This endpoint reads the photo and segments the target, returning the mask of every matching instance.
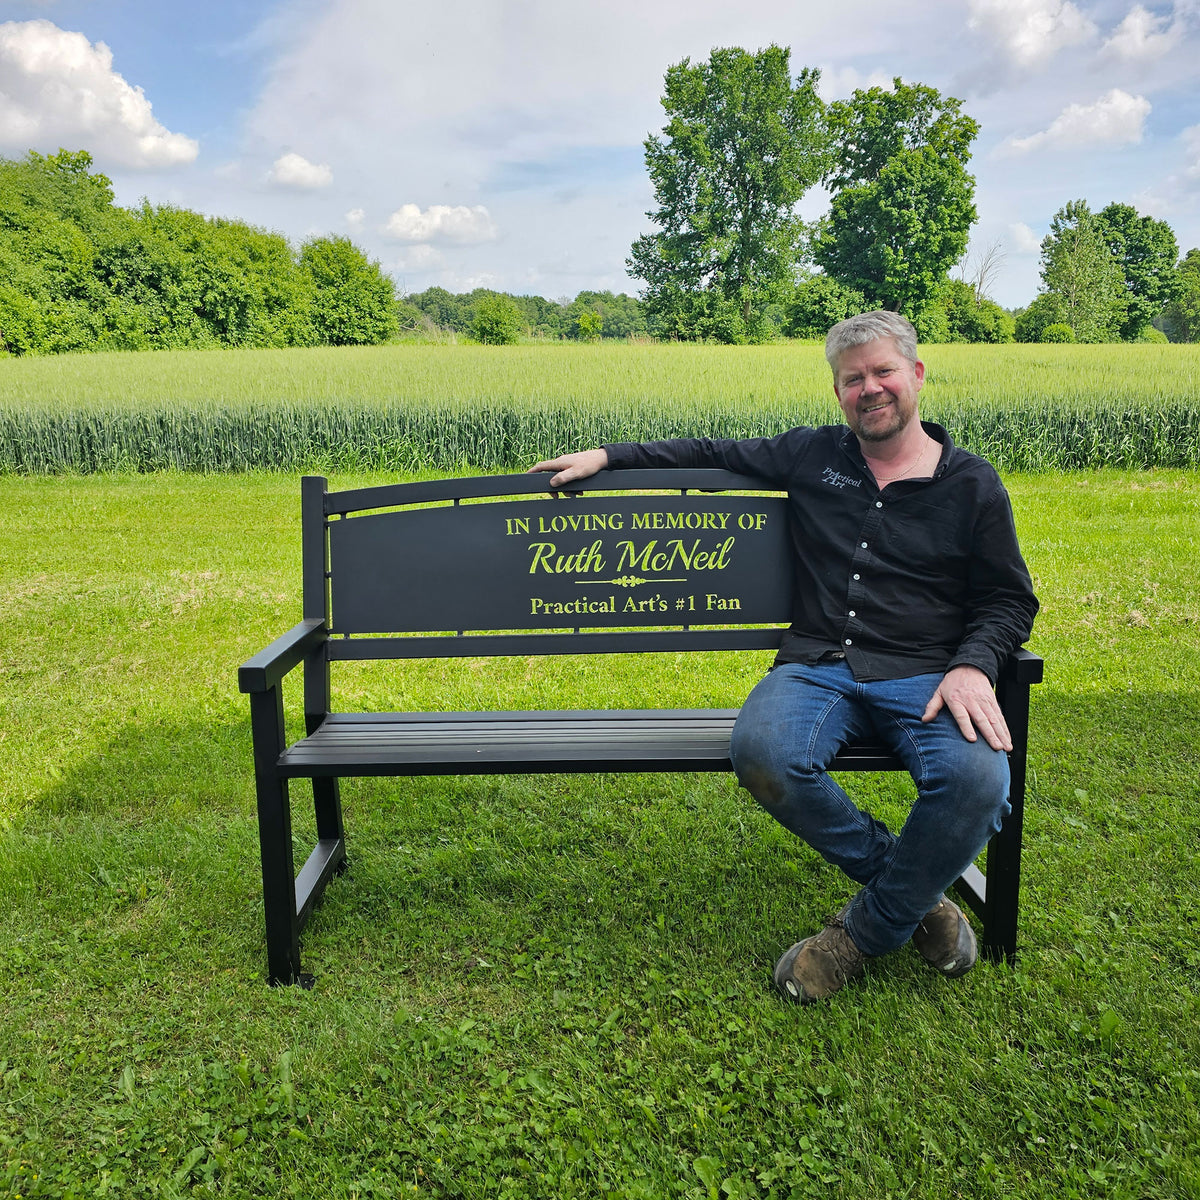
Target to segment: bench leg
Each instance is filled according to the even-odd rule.
[[[1010,794],[1011,810],[998,833],[994,835],[988,845],[986,866],[986,892],[983,915],[984,928],[981,949],[988,960],[1013,962],[1016,956],[1024,795],[1023,781],[1019,793],[1015,785]]]
[[[284,742],[284,722],[281,691],[278,687],[251,695],[251,718],[255,763],[256,789],[268,962],[268,979],[271,984],[306,982],[301,972],[299,938],[300,924],[297,913],[288,781],[277,773],[276,762]]]
[[[290,810],[287,779],[278,779],[272,787],[259,790],[258,806],[268,967],[268,980],[272,985],[309,982],[301,971],[299,938],[300,926],[297,913],[294,871],[292,854]]]
[[[986,865],[987,875],[982,948],[984,956],[993,961],[1014,961],[1016,956],[1024,808],[1025,803],[1029,720],[1030,684],[1002,678],[997,689],[998,698],[1012,737],[1014,748],[1009,757],[1011,779],[1009,798],[1011,809],[1000,830],[989,842]]]

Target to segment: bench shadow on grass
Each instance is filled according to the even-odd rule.
[[[796,852],[730,777],[718,775],[556,775],[343,780],[350,870],[334,880],[301,937],[307,968],[330,975],[381,969],[450,975],[484,961],[537,952],[578,963],[580,944],[606,945],[613,960],[650,943],[687,955],[727,950],[737,960],[771,952],[797,921],[796,912],[770,915],[783,896],[803,892],[814,920],[837,909],[837,877],[806,851]],[[156,876],[155,895],[171,897],[162,921],[188,927],[197,953],[264,971],[261,884],[249,722],[231,712],[189,721],[128,720],[97,751],[75,759],[31,801],[29,819],[77,842],[77,859],[123,894],[134,894],[147,876]],[[297,870],[316,839],[309,782],[290,783]]]
[[[215,713],[202,719],[180,722],[155,719],[125,721],[100,750],[73,760],[33,799],[33,809],[56,814],[87,813],[102,818],[140,820],[179,819],[189,814],[253,812],[253,767],[248,722],[238,716]]]
[[[562,776],[352,780],[343,782],[351,870],[335,881],[302,938],[309,965],[319,971],[406,970],[400,961],[441,964],[450,975],[483,962],[543,949],[574,962],[572,947],[606,945],[614,963],[625,953],[644,969],[647,944],[658,944],[672,955],[764,962],[839,907],[851,890],[846,879],[776,827],[727,776]],[[162,852],[182,907],[221,880],[223,899],[198,905],[236,904],[237,949],[213,943],[212,952],[261,954],[261,901],[250,740],[246,720],[230,713],[186,722],[128,721],[100,751],[75,761],[32,801],[31,812],[57,816],[86,814],[111,837],[140,847],[144,859]],[[1200,816],[1166,801],[1196,769],[1195,697],[1122,693],[1058,694],[1046,691],[1035,708],[1024,899],[1055,894],[1063,858],[1094,879],[1106,876],[1105,895],[1138,886],[1136,856],[1122,851],[1122,840],[1138,835],[1200,837]],[[889,821],[903,815],[905,779],[893,776],[853,776],[846,785]],[[307,780],[291,784],[297,866],[315,839]],[[1024,916],[1022,938],[1054,936],[1052,928],[1033,930]],[[188,854],[174,854],[176,840],[191,835]]]

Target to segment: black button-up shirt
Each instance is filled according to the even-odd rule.
[[[955,446],[942,426],[923,421],[924,430],[943,446],[938,466],[931,478],[899,480],[879,489],[867,466],[856,438],[846,426],[792,429],[775,437],[739,440],[689,439],[606,445],[611,468],[720,467],[787,487],[794,563],[793,623],[785,635],[776,662],[811,662],[831,652],[843,652],[857,680],[872,681],[945,671],[960,664],[979,667],[993,683],[1006,656],[1028,639],[1038,604],[1018,545],[1009,497],[993,467],[982,458]]]

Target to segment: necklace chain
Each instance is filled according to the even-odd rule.
[[[872,468],[872,474],[881,487],[888,483],[897,481],[909,475],[919,467],[922,461],[926,457],[929,447],[928,441],[921,447],[916,456],[906,469],[894,475],[882,476]]]

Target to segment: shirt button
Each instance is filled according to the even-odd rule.
[[[860,575],[856,573],[851,577],[856,581],[860,579]]]
[[[856,612],[854,610],[850,610],[848,615],[852,618],[856,616]]]
[[[864,541],[860,544],[862,549],[863,548],[867,548],[868,544],[868,543]]]
[[[875,504],[876,509],[877,508],[882,508],[883,506],[882,502],[878,500]]]
[[[844,644],[848,646],[853,644],[852,643],[852,639],[846,639]]]

